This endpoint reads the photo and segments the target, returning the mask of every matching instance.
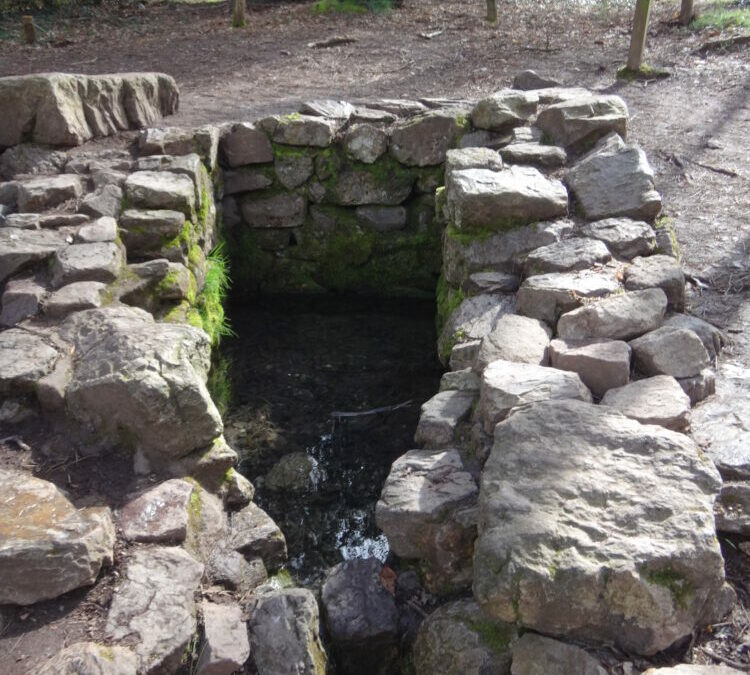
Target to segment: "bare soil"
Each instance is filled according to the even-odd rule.
[[[650,64],[671,71],[668,79],[627,83],[617,82],[616,71],[624,62],[629,41],[630,7],[578,7],[565,3],[501,3],[498,27],[484,23],[484,2],[407,0],[403,8],[381,15],[314,15],[309,2],[250,6],[247,29],[231,29],[229,6],[106,4],[79,18],[64,20],[36,19],[45,30],[39,46],[21,46],[18,17],[0,17],[0,76],[51,71],[94,73],[143,70],[167,71],[181,87],[181,112],[167,124],[188,125],[253,118],[266,113],[291,111],[301,100],[317,98],[477,97],[510,84],[513,74],[529,67],[568,84],[621,94],[631,110],[630,137],[644,147],[655,170],[665,214],[673,219],[690,282],[690,311],[722,327],[731,339],[725,358],[750,367],[750,329],[741,321],[750,300],[750,61],[748,49],[695,53],[716,31],[693,32],[674,25],[676,5],[660,4],[653,11],[647,57]],[[34,665],[64,644],[99,636],[116,572],[108,571],[94,590],[74,592],[58,600],[28,608],[0,608],[0,671],[9,675],[34,672]],[[741,551],[739,540],[723,540],[728,576],[741,600],[731,616],[655,662],[727,663],[750,670],[750,557]],[[33,448],[26,453],[12,442],[0,446],[0,461],[29,466],[76,494],[84,494],[82,463],[95,462],[102,472],[99,485],[86,485],[86,490],[117,484],[117,461],[89,460],[56,468],[39,466],[42,431],[30,429],[24,438]],[[336,36],[354,38],[350,44],[318,50],[307,45]],[[627,672],[618,664],[629,655],[608,654],[611,673]],[[636,669],[649,665],[645,661],[633,659]]]

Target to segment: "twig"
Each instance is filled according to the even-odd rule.
[[[337,411],[331,412],[330,417],[334,419],[347,419],[374,415],[382,413],[389,412],[408,407],[412,405],[412,401],[411,400],[389,406],[385,406],[358,412],[347,412]]]
[[[706,164],[693,160],[689,159],[689,161],[698,166],[703,168],[720,174],[725,175],[732,177],[738,177],[739,175],[737,172],[731,169],[725,169],[721,167],[717,167]]]
[[[697,649],[701,651],[710,657],[720,661],[735,668],[746,672],[750,671],[750,665],[743,663],[721,655],[706,646],[699,646]]]
[[[445,31],[441,30],[438,30],[430,32],[424,32],[418,33],[418,37],[422,38],[426,40],[430,40],[442,34]]]
[[[98,57],[94,57],[93,59],[77,62],[72,63],[71,65],[87,65],[95,63],[98,59]]]
[[[10,436],[0,439],[0,444],[10,443],[14,443],[19,446],[19,448],[25,451],[31,450],[30,446],[25,443],[19,436]]]

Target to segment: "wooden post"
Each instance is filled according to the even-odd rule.
[[[487,12],[486,19],[489,23],[496,24],[497,22],[497,0],[487,0]]]
[[[627,63],[627,69],[631,71],[639,71],[642,65],[650,11],[651,0],[636,0],[636,4],[629,53]]]
[[[30,44],[34,44],[36,41],[36,35],[35,28],[32,16],[24,15],[26,16],[22,16],[22,24],[24,39],[25,43]]]
[[[245,0],[233,0],[233,13],[232,26],[236,28],[246,27],[245,4]]]
[[[681,9],[679,19],[680,23],[685,26],[688,26],[692,20],[694,16],[694,0],[682,0],[681,5]]]

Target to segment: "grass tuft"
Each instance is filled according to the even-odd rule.
[[[212,345],[218,345],[222,337],[234,335],[225,313],[224,304],[230,285],[229,266],[228,259],[223,251],[223,243],[217,246],[207,257],[207,262],[205,282],[202,294],[202,300],[199,310],[205,332],[209,335]]]

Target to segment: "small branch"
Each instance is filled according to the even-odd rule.
[[[725,175],[732,177],[739,177],[739,174],[735,171],[731,169],[725,169],[721,167],[716,167],[693,160],[689,160],[694,164],[700,167],[720,174]]]
[[[14,443],[21,449],[25,451],[31,450],[30,446],[25,443],[19,436],[9,436],[4,438],[0,439],[0,444],[10,443]]]
[[[426,40],[430,40],[440,35],[445,31],[442,30],[438,30],[430,32],[424,32],[418,33],[418,37],[422,38]]]
[[[412,405],[412,401],[410,400],[401,403],[389,406],[380,407],[368,410],[357,412],[347,412],[337,411],[331,412],[330,417],[334,419],[348,419],[374,415],[382,413],[389,412],[405,408]]]
[[[712,658],[722,662],[744,672],[750,671],[750,665],[743,663],[721,655],[715,652],[707,646],[700,646],[696,648]]]
[[[307,47],[313,49],[320,49],[349,44],[357,42],[356,38],[341,36],[335,36],[325,40],[311,42],[307,44]]]

